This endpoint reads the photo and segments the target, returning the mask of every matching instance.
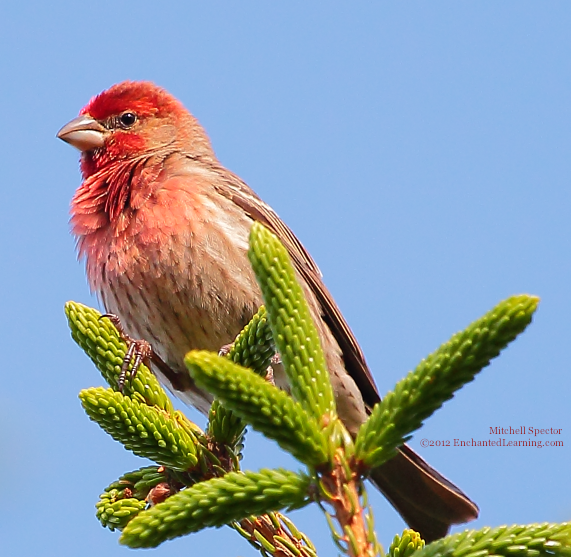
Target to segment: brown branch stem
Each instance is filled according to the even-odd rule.
[[[339,449],[335,456],[333,469],[322,473],[320,478],[322,487],[321,497],[323,502],[329,504],[342,533],[338,535],[340,540],[346,546],[348,555],[352,557],[376,557],[376,545],[371,540],[373,539],[368,531],[364,509],[361,500],[362,481],[358,473],[352,470],[356,467],[347,466],[342,449]]]

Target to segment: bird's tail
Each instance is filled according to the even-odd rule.
[[[399,449],[397,456],[372,471],[370,479],[383,493],[411,528],[419,532],[424,540],[428,543],[446,535],[451,525],[471,521],[478,517],[479,509],[461,490],[431,467],[406,444]]]

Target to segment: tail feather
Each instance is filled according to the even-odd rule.
[[[408,446],[404,444],[395,457],[372,472],[370,479],[383,493],[411,528],[419,532],[424,540],[428,543],[446,535],[451,525],[471,521],[478,517],[479,509],[461,490],[431,467]]]

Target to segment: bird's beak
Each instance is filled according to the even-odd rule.
[[[59,130],[57,137],[70,144],[83,152],[92,150],[103,147],[107,135],[109,131],[89,115],[81,115],[68,123]]]

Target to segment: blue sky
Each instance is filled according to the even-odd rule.
[[[114,534],[99,527],[93,507],[101,490],[122,473],[143,464],[87,420],[76,397],[80,389],[102,383],[96,371],[69,337],[62,306],[68,298],[93,305],[68,227],[68,202],[80,181],[77,153],[54,136],[94,94],[123,79],[152,79],[178,96],[206,127],[221,161],[244,179],[289,223],[320,265],[327,284],[359,339],[382,394],[437,346],[508,295],[527,292],[543,299],[532,325],[504,354],[428,421],[411,442],[427,460],[464,489],[480,505],[481,517],[474,526],[569,520],[571,513],[570,447],[571,247],[570,141],[571,137],[571,3],[547,2],[266,2],[25,2],[0,4],[0,64],[3,131],[0,142],[4,170],[0,211],[0,295],[3,366],[0,405],[3,495],[0,513],[2,555],[127,555]],[[562,427],[563,448],[419,448],[420,439],[489,438],[490,426]],[[152,551],[157,555],[256,555],[254,550],[224,527],[177,540]],[[246,462],[248,468],[296,465],[271,444],[251,434]],[[311,536],[323,556],[334,551],[321,513],[305,510],[294,514],[297,525]],[[379,535],[385,546],[404,523],[379,495],[372,495]]]

